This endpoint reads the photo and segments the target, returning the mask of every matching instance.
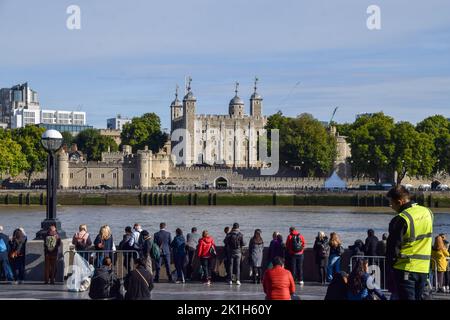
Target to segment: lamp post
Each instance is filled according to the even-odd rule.
[[[66,238],[66,234],[61,228],[61,222],[56,217],[56,207],[57,201],[56,196],[57,188],[56,165],[56,152],[62,147],[63,138],[60,132],[56,130],[47,130],[42,134],[41,142],[44,148],[48,152],[47,169],[47,189],[46,212],[46,219],[42,221],[40,231],[36,233],[36,240],[43,240],[50,225],[55,225],[61,238]]]

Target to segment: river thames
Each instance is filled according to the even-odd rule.
[[[318,231],[324,231],[327,235],[331,232],[338,232],[345,247],[350,245],[357,239],[365,240],[368,227],[374,229],[379,239],[383,233],[388,231],[388,225],[395,213],[389,208],[331,207],[275,207],[271,206],[259,207],[228,206],[206,207],[173,206],[157,207],[111,206],[65,206],[58,208],[58,216],[68,236],[72,236],[80,224],[87,224],[93,239],[102,225],[107,224],[111,226],[115,243],[118,244],[122,238],[124,227],[138,222],[151,233],[158,231],[160,222],[166,222],[168,231],[175,233],[175,229],[180,227],[185,235],[190,231],[191,227],[196,226],[200,232],[206,228],[220,246],[224,237],[223,229],[226,225],[230,226],[235,222],[239,223],[247,243],[256,228],[261,228],[265,246],[269,246],[273,231],[280,231],[285,240],[290,226],[295,226],[304,235],[307,242],[311,245]],[[45,207],[17,207],[5,206],[0,208],[0,225],[4,225],[4,234],[11,235],[15,227],[23,227],[31,240],[39,229],[41,221],[45,218]],[[435,214],[434,227],[434,235],[450,232],[450,209],[434,209]]]

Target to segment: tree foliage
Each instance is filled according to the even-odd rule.
[[[450,174],[450,121],[441,115],[435,115],[425,119],[417,124],[417,131],[422,132],[428,134],[432,138],[434,145],[434,157],[437,159],[433,168],[433,173],[437,173],[445,171]]]
[[[266,129],[280,129],[280,158],[281,164],[291,166],[299,166],[303,176],[321,176],[328,175],[333,168],[334,161],[336,157],[336,142],[335,137],[331,136],[325,127],[319,121],[309,114],[302,114],[295,118],[284,117],[280,111],[268,118]]]
[[[18,143],[13,140],[10,133],[4,130],[0,130],[0,176],[4,174],[8,174],[12,176],[16,176],[26,169],[28,165],[27,160],[25,156],[22,152],[22,148]]]
[[[160,118],[154,113],[147,113],[142,116],[133,118],[131,123],[128,123],[124,125],[121,135],[122,145],[131,145],[134,153],[138,150],[143,150],[147,146],[154,152],[158,152],[164,145],[168,137],[161,130]]]
[[[27,125],[27,126],[20,128],[12,130],[12,138],[21,146],[22,152],[26,156],[27,165],[24,169],[27,177],[27,185],[30,186],[31,182],[31,178],[32,174],[38,172],[42,172],[46,168],[47,160],[47,153],[43,147],[41,143],[41,138],[46,129],[33,125]]]
[[[79,150],[86,154],[89,161],[97,161],[101,160],[101,156],[102,152],[107,152],[109,148],[111,152],[118,151],[118,146],[114,140],[110,137],[100,135],[99,131],[95,129],[87,129],[82,131],[78,134],[74,140]]]

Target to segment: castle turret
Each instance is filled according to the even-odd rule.
[[[243,117],[244,115],[244,103],[240,97],[238,97],[238,90],[239,84],[240,83],[236,82],[235,96],[230,100],[229,107],[229,115],[232,117]]]
[[[145,147],[145,150],[139,150],[137,154],[138,160],[139,180],[140,181],[139,186],[142,189],[147,189],[152,186],[151,185],[151,181],[152,163],[151,158],[152,160],[152,152],[147,148],[149,147]]]
[[[170,109],[171,107],[171,119],[172,121],[182,116],[183,114],[183,106],[181,102],[181,101],[178,100],[178,90],[179,88],[177,84],[176,88],[175,99],[171,104]]]
[[[69,187],[69,174],[70,176],[69,167],[69,162],[68,153],[66,153],[63,149],[57,154],[58,164],[57,168],[58,176],[58,182],[57,186],[64,189]]]
[[[251,97],[250,100],[250,115],[253,116],[262,116],[262,98],[257,92],[257,83],[259,79],[257,78],[255,78],[254,88],[254,92]]]
[[[183,99],[183,128],[187,130],[187,133],[191,136],[186,140],[189,142],[189,146],[185,144],[184,148],[189,148],[189,158],[191,159],[186,159],[186,165],[189,166],[193,161],[193,155],[196,153],[194,140],[195,134],[194,136],[195,126],[195,117],[196,99],[191,90],[191,84],[192,78],[189,77],[188,84],[187,93]]]

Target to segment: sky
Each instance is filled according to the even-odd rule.
[[[124,117],[139,116],[147,112],[156,112],[161,118],[163,128],[170,128],[170,106],[177,83],[184,92],[184,78],[192,76],[192,90],[197,99],[197,114],[227,114],[229,101],[234,95],[234,82],[240,82],[239,95],[245,102],[247,113],[255,76],[259,77],[258,92],[263,98],[263,113],[269,115],[281,110],[285,115],[292,116],[307,112],[322,121],[329,121],[335,107],[339,107],[334,119],[338,122],[353,122],[357,113],[382,111],[400,121],[417,122],[431,115],[440,114],[450,118],[450,0],[411,1],[401,0],[351,0],[329,1],[299,0],[189,0],[131,0],[127,1],[107,0],[42,0],[38,1],[0,0],[0,88],[26,82],[38,93],[42,108],[86,111],[89,124],[99,128],[106,128],[106,119],[120,114]],[[81,11],[81,30],[69,30],[66,25],[69,5],[78,5]],[[381,30],[368,30],[366,23],[369,15],[366,8],[376,4],[381,10]]]

